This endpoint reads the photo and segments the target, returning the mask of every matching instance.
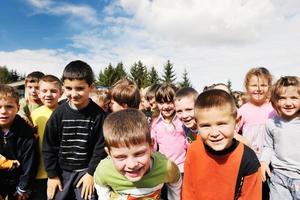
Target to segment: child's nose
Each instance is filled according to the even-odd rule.
[[[127,163],[127,167],[130,169],[133,169],[137,166],[138,162],[137,163],[136,159],[129,159]]]

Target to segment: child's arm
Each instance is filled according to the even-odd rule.
[[[94,176],[94,184],[98,197],[102,197],[100,198],[104,200],[109,200],[110,198],[110,194],[111,190],[109,186],[107,185],[105,181],[101,180],[104,178],[102,177],[107,175],[107,173],[105,173],[105,168],[103,168],[103,167],[105,160],[102,163],[101,161],[95,171]]]
[[[22,145],[20,150],[22,154],[20,158],[20,166],[22,169],[22,174],[20,175],[19,182],[17,188],[17,192],[19,196],[22,196],[19,198],[24,198],[26,199],[27,194],[30,190],[31,184],[36,174],[38,164],[37,159],[37,146],[35,138],[34,139],[33,134],[32,132],[32,137],[29,137],[19,142],[21,143],[22,141]],[[24,132],[26,131],[25,129]]]
[[[250,142],[243,136],[236,132],[234,132],[234,138],[240,142],[241,142],[246,145],[250,147]]]
[[[271,175],[269,166],[271,158],[275,153],[274,150],[274,141],[272,132],[270,130],[273,128],[270,128],[271,124],[271,122],[269,119],[266,123],[266,133],[264,138],[264,142],[261,156],[260,160],[261,166],[261,173],[263,182],[266,181],[266,174],[270,177]]]
[[[167,169],[168,167],[168,176],[169,182],[167,183],[168,189],[168,199],[176,200],[180,200],[182,182],[182,178],[179,170],[177,166],[174,162],[170,161],[168,163]]]

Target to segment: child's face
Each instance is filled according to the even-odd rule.
[[[120,105],[119,103],[112,99],[111,99],[110,103],[110,107],[112,111],[113,112],[114,112],[126,109],[128,107]]]
[[[221,151],[231,146],[234,135],[235,128],[238,120],[233,117],[231,107],[229,104],[227,104],[221,107],[216,107],[205,109],[201,109],[197,110],[196,114],[196,118],[199,132],[201,133],[200,135],[204,143],[211,148],[216,151]]]
[[[149,102],[149,106],[150,106],[152,112],[153,112],[157,109],[157,105],[154,97],[148,99],[150,100],[147,102]]]
[[[145,142],[137,145],[133,145],[128,148],[129,147],[117,147],[119,148],[112,147],[111,146],[110,151],[106,148],[108,155],[110,155],[116,169],[123,175],[128,178],[129,181],[134,182],[141,180],[144,175],[149,171],[151,164],[151,156],[152,152],[151,147],[148,143]]]
[[[254,104],[259,106],[265,103],[268,97],[269,90],[270,86],[269,86],[267,78],[260,76],[256,76],[254,75],[250,77],[248,85],[247,90],[248,93],[250,98],[250,102]]]
[[[26,93],[29,99],[30,100],[34,101],[38,101],[40,100],[38,95],[39,91],[39,83],[37,82],[27,82],[26,85]]]
[[[60,88],[59,87],[56,82],[48,82],[40,81],[39,86],[40,84],[39,96],[43,104],[48,107],[52,109],[56,108],[58,105],[58,101],[61,96],[62,93]]]
[[[74,79],[74,80],[65,79],[64,82],[65,94],[68,99],[72,105],[78,109],[80,109],[84,108],[88,105],[89,101],[89,94],[93,88],[93,86],[88,84],[85,80],[78,80]]]
[[[140,108],[140,110],[150,110],[151,109],[149,101],[144,97],[141,97]]]
[[[194,98],[192,97],[183,97],[183,98],[175,100],[175,104],[176,114],[177,116],[183,123],[187,128],[196,129],[197,127],[194,115]]]
[[[175,107],[174,102],[170,102],[158,103],[157,101],[157,106],[161,114],[165,119],[169,119],[169,118],[173,117],[175,111]]]
[[[19,106],[14,98],[7,96],[8,97],[4,97],[0,98],[0,127],[3,128],[9,128],[13,122],[14,119],[19,109]]]
[[[290,86],[286,87],[283,87],[280,95],[278,101],[278,110],[280,115],[284,118],[289,120],[299,115],[300,105],[300,96],[298,92],[299,90],[300,89],[295,86]]]

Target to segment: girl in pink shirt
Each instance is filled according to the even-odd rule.
[[[255,151],[259,159],[262,150],[265,132],[265,123],[268,118],[274,116],[275,112],[270,102],[270,92],[272,81],[272,77],[269,71],[266,68],[260,67],[250,69],[246,75],[244,85],[245,83],[246,92],[249,98],[249,102],[245,104],[238,110],[241,120],[239,130],[242,134],[250,143],[251,148]]]
[[[160,115],[152,121],[151,128],[151,136],[154,141],[154,149],[160,152],[175,163],[179,168],[183,174],[184,162],[186,156],[186,152],[187,146],[186,137],[184,131],[182,127],[182,123],[177,117],[175,112],[175,108],[174,101],[176,90],[177,90],[175,86],[171,84],[162,84],[158,89],[155,94],[155,98],[158,108],[160,112]]]

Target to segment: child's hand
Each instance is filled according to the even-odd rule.
[[[271,174],[269,166],[269,164],[267,164],[267,163],[263,161],[259,163],[261,164],[262,181],[265,182],[267,177],[266,178],[266,173],[270,178]]]
[[[25,200],[29,199],[29,195],[26,193],[21,193],[17,192],[13,195],[14,197],[14,199],[19,200]]]
[[[10,169],[8,170],[12,170],[19,167],[20,166],[20,162],[17,160],[13,160],[13,163]]]
[[[49,178],[48,177],[47,190],[47,195],[49,200],[53,199],[56,192],[58,186],[59,191],[62,191],[63,189],[61,182],[59,178],[60,177],[55,176],[57,177]]]
[[[81,186],[82,183],[81,198],[82,198],[86,200],[91,199],[92,196],[94,192],[94,183],[93,176],[89,175],[91,174],[86,173],[78,182],[76,186],[77,188]]]

